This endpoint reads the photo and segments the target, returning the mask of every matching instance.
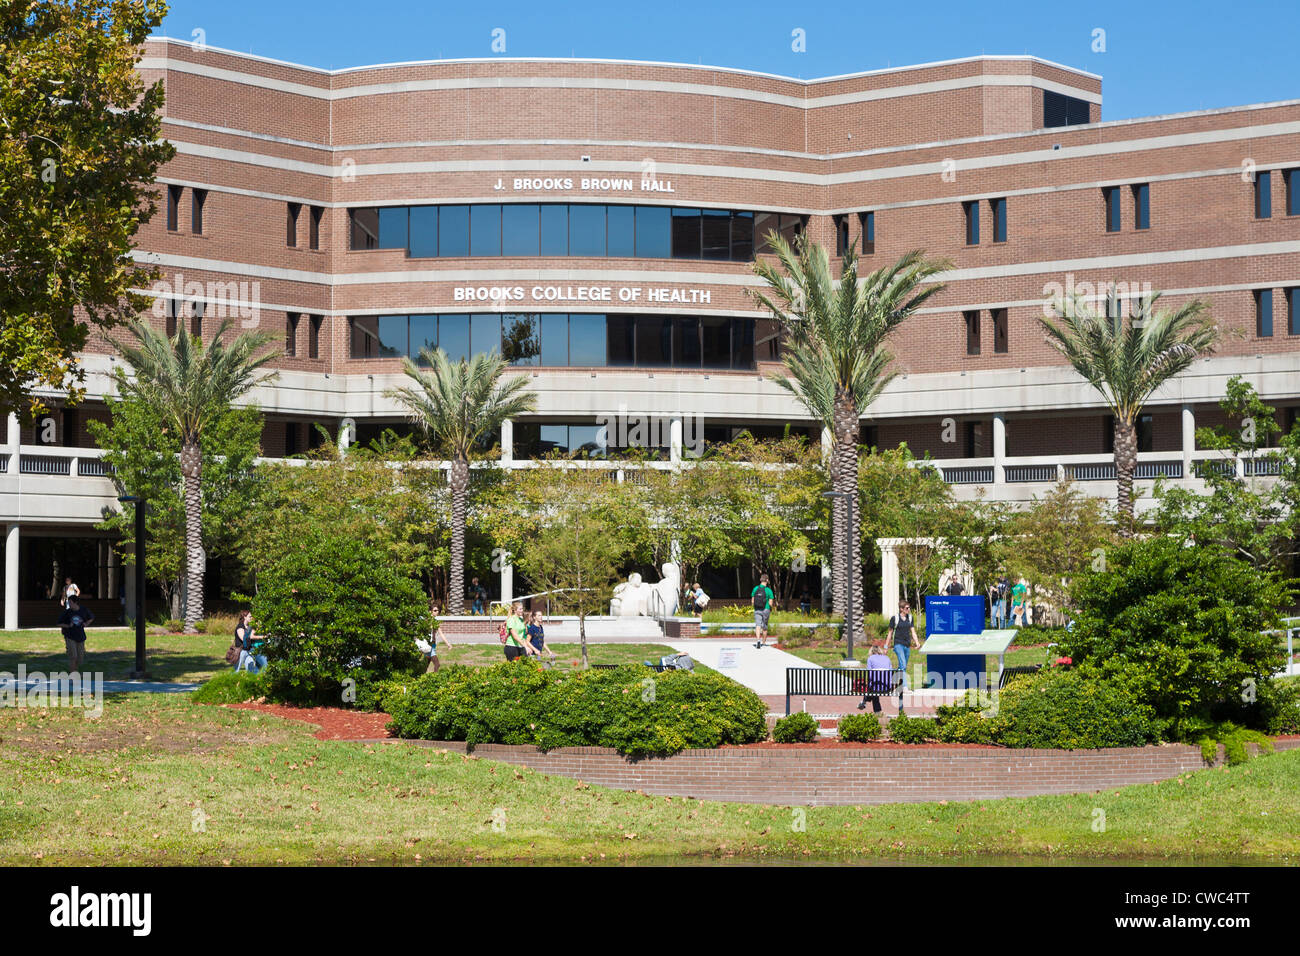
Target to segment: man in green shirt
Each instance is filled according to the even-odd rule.
[[[769,576],[764,572],[760,577],[760,582],[751,593],[752,604],[754,611],[754,617],[756,644],[757,649],[765,646],[774,593],[769,584]]]
[[[1011,589],[1012,600],[1011,615],[1016,627],[1025,626],[1026,603],[1028,590],[1027,581],[1022,577]]]
[[[505,621],[506,634],[504,647],[506,660],[513,661],[526,655],[537,653],[527,639],[527,625],[524,619],[524,608],[522,603],[515,603],[512,608],[512,613]]]

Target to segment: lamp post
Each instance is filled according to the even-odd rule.
[[[855,627],[852,593],[853,564],[852,559],[853,537],[854,497],[852,493],[830,491],[823,493],[823,497],[834,499],[844,499],[847,519],[845,531],[845,606],[843,610],[846,634],[846,657],[839,666],[852,667],[860,666],[855,657],[853,644]]]
[[[122,495],[117,500],[124,505],[129,503],[135,505],[135,602],[135,667],[128,677],[132,680],[148,680],[150,676],[145,669],[145,531],[146,502],[142,496]]]

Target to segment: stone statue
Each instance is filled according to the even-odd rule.
[[[662,580],[652,585],[644,582],[640,574],[634,571],[627,580],[614,588],[610,605],[610,615],[616,617],[657,616],[670,616],[676,613],[678,606],[681,576],[679,567],[670,561],[661,566]]]

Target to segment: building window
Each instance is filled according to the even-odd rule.
[[[1121,218],[1120,187],[1104,187],[1102,191],[1104,200],[1106,231],[1110,233],[1119,232],[1121,228]]]
[[[843,257],[849,248],[850,242],[849,217],[844,214],[833,216],[836,234],[836,255]]]
[[[167,301],[167,311],[165,329],[168,338],[174,338],[177,334],[180,299],[172,298]]]
[[[195,188],[192,192],[192,233],[196,235],[203,235],[203,220],[204,206],[208,190]]]
[[[1273,337],[1273,289],[1258,289],[1253,292],[1254,299],[1257,337]]]
[[[994,353],[1008,353],[1008,312],[1006,308],[992,310],[991,314],[994,328]]]
[[[864,255],[874,254],[875,215],[874,211],[860,213],[860,224],[862,239],[862,251]]]
[[[1050,128],[1086,124],[1090,122],[1090,104],[1086,100],[1050,91],[1044,91],[1044,128]]]
[[[978,421],[967,421],[963,423],[964,437],[964,457],[969,458],[980,457],[983,450],[983,423]]]
[[[1145,230],[1149,228],[1149,184],[1133,184],[1132,189],[1134,208],[1134,227],[1138,230]]]
[[[980,345],[980,314],[978,310],[963,311],[966,335],[966,355],[979,355],[981,350]]]
[[[1004,197],[990,200],[994,232],[993,239],[995,243],[1007,242],[1007,201]]]
[[[173,232],[178,231],[178,216],[184,187],[177,185],[167,185],[167,230]]]
[[[296,357],[297,353],[296,345],[297,341],[300,315],[295,313],[287,313],[286,318],[286,330],[285,353],[287,357]]]
[[[301,209],[301,204],[292,202],[287,204],[287,226],[286,239],[288,247],[297,247],[298,220]]]
[[[1293,287],[1286,290],[1288,305],[1288,334],[1294,336],[1300,335],[1300,287]]]
[[[1105,296],[1104,313],[1105,317],[1109,319],[1118,319],[1122,317],[1122,304],[1115,286],[1112,285],[1107,287]]]
[[[286,456],[290,456],[298,453],[298,424],[294,422],[285,422],[285,429],[284,451]]]
[[[1254,192],[1255,219],[1266,219],[1271,218],[1271,173],[1267,171],[1257,171],[1255,175]]]
[[[962,204],[965,218],[965,241],[967,245],[978,245],[980,241],[979,224],[979,201],[967,201]]]
[[[311,359],[320,359],[319,348],[320,332],[323,321],[323,317],[318,315],[311,315],[309,323],[309,352],[308,357]]]
[[[323,207],[313,206],[309,208],[309,249],[317,251],[320,247],[320,225],[323,212]]]
[[[195,338],[201,337],[202,333],[202,322],[205,309],[205,303],[201,301],[196,301],[191,304],[190,315],[190,328],[191,336]]]
[[[1286,197],[1286,215],[1291,216],[1300,215],[1300,168],[1294,168],[1283,171]]]
[[[1153,450],[1153,414],[1140,414],[1134,424],[1137,447],[1137,452],[1149,452]],[[1104,421],[1104,432],[1103,436],[1104,452],[1114,454],[1114,439],[1115,419],[1114,415],[1106,415]]]

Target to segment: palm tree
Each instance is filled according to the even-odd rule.
[[[1189,367],[1197,358],[1213,352],[1218,332],[1206,314],[1207,303],[1194,299],[1173,311],[1153,312],[1159,292],[1142,297],[1129,319],[1120,318],[1117,306],[1108,309],[1115,317],[1101,315],[1077,297],[1052,303],[1058,322],[1040,317],[1049,344],[1062,353],[1078,373],[1101,394],[1114,415],[1114,456],[1117,487],[1117,507],[1120,535],[1130,538],[1134,531],[1134,506],[1132,485],[1137,462],[1136,421],[1149,397],[1161,386]],[[1109,298],[1113,307],[1119,300]]]
[[[498,430],[504,421],[535,409],[536,398],[522,375],[501,380],[508,366],[495,351],[477,354],[471,359],[452,363],[443,350],[421,349],[420,359],[431,367],[425,372],[407,357],[403,363],[406,374],[415,384],[389,390],[387,394],[406,407],[410,419],[451,464],[449,485],[452,493],[451,551],[447,607],[450,614],[463,614],[464,586],[464,560],[469,462],[472,449],[483,437]]]
[[[842,614],[852,601],[853,620],[863,621],[860,525],[857,508],[849,525],[849,501],[857,502],[860,417],[896,374],[888,369],[893,357],[884,344],[890,333],[944,286],[930,280],[950,265],[946,261],[926,259],[920,250],[907,253],[894,263],[860,278],[855,243],[843,255],[840,281],[835,283],[827,250],[799,234],[794,247],[774,232],[767,239],[781,267],[760,258],[753,271],[766,282],[766,290],[751,294],[782,323],[784,374],[773,376],[774,381],[791,392],[832,434],[829,472],[833,491],[839,493],[832,514],[832,590],[835,609]],[[852,559],[848,581],[836,558],[844,550],[846,538]]]
[[[140,320],[127,323],[135,344],[113,343],[134,372],[134,378],[120,378],[120,389],[157,409],[175,429],[179,441],[185,515],[185,542],[186,552],[184,632],[196,633],[196,622],[202,618],[205,554],[202,543],[202,505],[203,435],[212,421],[253,388],[276,377],[274,372],[258,376],[257,371],[279,354],[275,349],[257,354],[275,338],[268,332],[244,332],[227,344],[222,340],[231,323],[227,320],[221,323],[208,346],[182,325],[173,339]]]

